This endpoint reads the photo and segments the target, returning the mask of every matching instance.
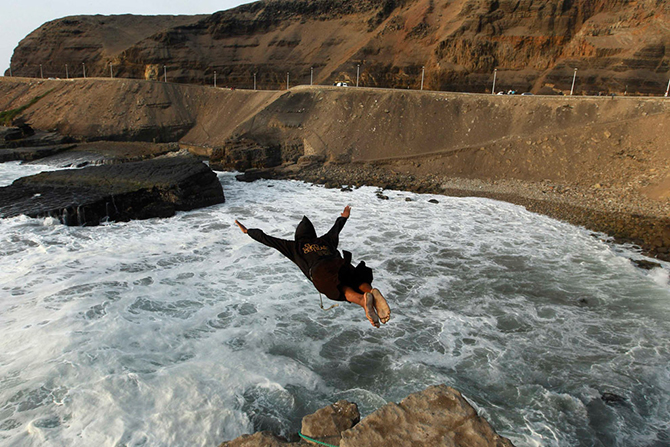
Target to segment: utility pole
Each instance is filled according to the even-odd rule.
[[[312,66],[310,69],[310,86],[314,85],[313,84],[313,70],[314,70]]]
[[[85,63],[82,63],[83,77],[84,78],[86,78],[86,72]]]
[[[216,89],[217,85],[217,73],[218,72],[214,71],[214,86]]]
[[[69,79],[69,75],[68,66],[69,65],[65,64],[66,75],[66,79]]]
[[[287,78],[286,85],[286,89],[289,90],[289,72],[287,72]]]
[[[113,78],[113,65],[114,64],[110,63],[110,78],[114,79]]]
[[[164,82],[167,83],[167,74],[166,67],[164,64]]]
[[[420,90],[423,90],[424,82],[425,70],[425,66],[422,66],[422,70],[421,83]]]
[[[254,86],[254,90],[258,89],[257,88],[256,77],[256,73],[254,73],[253,76]]]
[[[495,88],[497,73],[497,69],[498,68],[494,69],[494,75],[492,89],[492,94],[495,94]]]
[[[356,83],[356,87],[359,87],[360,68],[360,64],[357,64],[357,74]]]
[[[670,90],[670,80],[668,83],[668,87],[666,88],[665,97],[668,97]]]
[[[40,76],[42,80],[44,78],[43,73],[43,68],[41,63],[40,66]]]
[[[574,71],[572,85],[570,93],[570,97],[571,96],[573,95],[575,82],[576,80],[577,68],[574,68]]]

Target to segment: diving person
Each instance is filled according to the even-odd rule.
[[[247,229],[240,221],[235,220],[241,231],[260,243],[277,250],[296,264],[318,291],[333,301],[347,301],[361,306],[365,311],[366,317],[374,327],[380,327],[380,321],[385,324],[390,320],[391,312],[387,302],[379,290],[370,286],[373,279],[372,270],[362,261],[355,267],[351,265],[352,253],[344,251],[342,256],[337,249],[339,241],[339,234],[350,215],[350,206],[346,206],[331,229],[318,238],[314,226],[308,218],[304,217],[297,227],[295,233],[295,240],[280,239],[267,235],[260,229]]]

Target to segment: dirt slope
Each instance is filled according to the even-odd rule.
[[[39,95],[50,92],[22,115],[35,127],[87,140],[151,141],[180,143],[210,149],[224,145],[228,140],[249,139],[263,146],[301,147],[302,154],[322,155],[332,161],[390,163],[418,173],[447,173],[453,176],[494,180],[508,178],[537,182],[547,180],[585,187],[610,185],[640,191],[652,198],[666,199],[670,194],[666,187],[670,178],[670,143],[662,131],[670,126],[670,100],[648,98],[561,97],[480,95],[377,89],[359,89],[327,87],[298,87],[287,92],[234,90],[143,81],[95,79],[68,81],[37,81],[3,78],[0,82],[0,111],[17,108]]]
[[[144,81],[97,79],[69,81],[40,81],[4,77],[0,81],[0,112],[17,108],[46,93],[42,98],[18,116],[37,129],[54,130],[83,141],[98,140],[176,142],[198,153],[236,161],[256,158],[255,165],[262,167],[284,162],[299,163],[285,166],[295,177],[324,182],[330,178],[337,182],[485,196],[512,201],[540,212],[641,243],[652,253],[670,259],[670,146],[664,130],[670,126],[670,101],[664,98],[606,97],[506,96],[483,94],[462,94],[367,88],[299,87],[286,91],[245,91]],[[305,164],[311,161],[326,162],[321,172]]]

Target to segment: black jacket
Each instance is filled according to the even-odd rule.
[[[339,234],[347,221],[346,217],[338,217],[332,228],[321,237],[317,237],[313,224],[307,217],[303,217],[295,232],[295,240],[285,240],[266,235],[261,229],[249,229],[247,234],[255,240],[265,245],[276,249],[296,264],[308,279],[312,280],[311,273],[316,266],[324,260],[342,257],[337,248],[339,241]],[[350,262],[351,255],[345,251],[346,256]]]

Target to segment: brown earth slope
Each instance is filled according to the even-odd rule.
[[[360,69],[360,85],[381,87],[418,88],[424,66],[426,89],[483,92],[492,89],[493,70],[497,68],[496,89],[514,89],[522,91],[570,91],[574,67],[579,70],[575,90],[579,93],[624,93],[663,94],[670,74],[670,3],[664,0],[355,0],[264,0],[202,17],[146,17],[118,16],[70,17],[49,22],[30,34],[16,49],[11,64],[15,75],[37,77],[41,63],[48,76],[65,77],[65,64],[75,68],[78,77],[84,62],[92,75],[108,74],[111,63],[115,76],[148,79],[160,78],[166,65],[169,81],[212,84],[216,70],[219,85],[251,87],[256,72],[258,86],[275,89],[286,85],[286,74],[290,72],[290,85],[309,83],[313,68],[315,82],[329,84],[337,80],[355,83]]]
[[[322,87],[299,87],[287,91],[245,91],[131,80],[39,81],[4,77],[0,81],[0,111],[16,109],[47,93],[19,116],[37,129],[54,130],[80,140],[133,140],[173,142],[211,156],[211,164],[230,168],[284,166],[273,175],[344,184],[370,184],[388,187],[464,195],[481,195],[519,203],[534,210],[641,244],[654,255],[670,260],[670,143],[663,132],[670,124],[670,101],[662,98],[510,96],[409,91],[405,90]]]

